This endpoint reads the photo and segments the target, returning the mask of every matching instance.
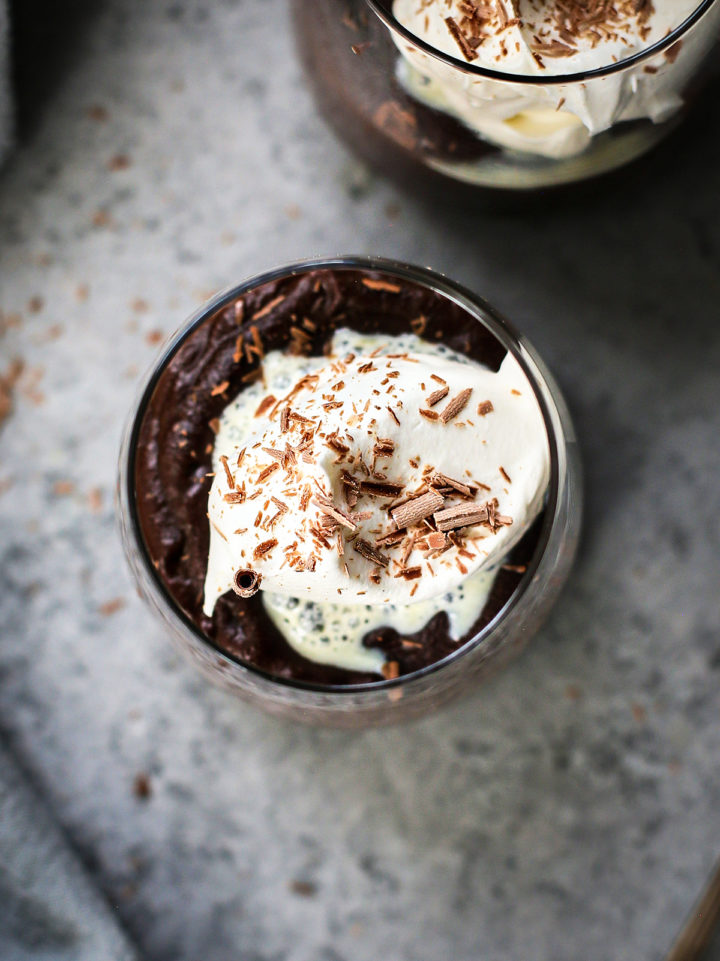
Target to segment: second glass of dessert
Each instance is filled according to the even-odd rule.
[[[294,24],[301,54],[321,110],[345,140],[372,163],[408,182],[447,179],[477,187],[511,190],[530,190],[583,180],[614,169],[643,154],[673,130],[705,80],[716,71],[716,54],[720,21],[720,0],[350,0],[293,0]]]
[[[342,258],[282,268],[223,293],[191,319],[163,352],[144,389],[123,443],[120,489],[125,546],[140,587],[181,645],[217,681],[275,713],[318,722],[358,726],[418,716],[466,688],[521,648],[556,598],[573,559],[580,517],[579,467],[570,421],[557,389],[531,349],[482,301],[430,271],[379,260]]]

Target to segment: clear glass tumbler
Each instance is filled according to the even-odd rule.
[[[647,152],[676,127],[707,78],[717,74],[717,48],[720,31],[720,0],[702,0],[692,14],[660,41],[625,59],[583,73],[526,76],[489,69],[442,52],[411,33],[394,15],[392,0],[293,0],[293,23],[300,54],[320,111],[346,143],[373,165],[407,185],[436,186],[448,181],[495,191],[532,191],[578,182],[615,170]]]
[[[575,554],[580,527],[582,492],[578,449],[568,411],[557,386],[533,348],[487,302],[441,275],[426,269],[377,258],[344,257],[309,261],[274,270],[220,293],[190,318],[165,345],[142,386],[123,437],[118,478],[118,512],[124,549],[142,596],[167,627],[169,635],[212,681],[273,714],[311,723],[351,728],[390,723],[424,715],[471,687],[517,654],[540,626],[563,587]],[[378,280],[417,285],[459,307],[471,325],[477,323],[517,359],[535,393],[544,419],[550,449],[551,475],[537,543],[526,570],[504,605],[485,627],[453,653],[423,669],[399,678],[352,685],[304,683],[274,676],[240,659],[202,631],[164,583],[150,554],[138,506],[138,442],[149,407],[169,363],[184,348],[193,357],[219,349],[209,334],[218,316],[234,308],[240,298],[276,281],[318,270],[337,272],[349,271]],[[200,472],[211,469],[208,464],[197,466]]]

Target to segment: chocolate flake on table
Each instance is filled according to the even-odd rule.
[[[472,388],[466,388],[449,401],[445,408],[440,412],[439,417],[443,424],[447,424],[463,410],[467,404],[472,392]]]
[[[356,538],[353,542],[353,546],[356,552],[360,554],[368,560],[385,568],[389,565],[389,558],[385,555],[378,551],[367,541],[361,538]]]
[[[388,281],[368,278],[362,278],[362,284],[372,290],[381,291],[385,291],[393,293],[400,293],[402,289],[400,285],[392,283]]]
[[[490,400],[487,400],[480,403],[477,408],[477,414],[480,416],[485,416],[490,413],[494,411],[494,406]]]
[[[399,529],[413,526],[432,514],[436,513],[443,505],[444,497],[432,488],[425,493],[412,498],[401,505],[391,510],[391,516]]]
[[[254,595],[259,589],[262,578],[261,574],[249,568],[244,568],[235,572],[232,585],[234,593],[243,598],[248,598]]]
[[[449,388],[447,385],[439,388],[430,394],[426,399],[426,404],[431,408],[445,398],[449,392]]]

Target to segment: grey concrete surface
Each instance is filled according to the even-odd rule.
[[[94,879],[145,956],[162,961],[438,961],[660,961],[720,849],[720,607],[718,603],[720,536],[720,272],[720,105],[708,97],[669,152],[642,165],[634,180],[575,202],[506,216],[444,210],[418,202],[369,174],[341,148],[317,116],[294,57],[283,0],[153,3],[112,0],[101,5],[27,137],[0,178],[1,372],[18,356],[26,365],[13,390],[14,408],[0,434],[0,728],[39,786]],[[548,625],[514,667],[461,703],[412,726],[357,735],[299,728],[259,714],[211,688],[173,653],[128,580],[114,526],[112,497],[119,435],[141,374],[164,336],[213,291],[267,266],[293,258],[349,251],[383,253],[443,269],[488,297],[530,335],[564,386],[582,440],[587,477],[587,524],[577,569]]]

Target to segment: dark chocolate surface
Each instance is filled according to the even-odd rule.
[[[211,620],[201,612],[209,542],[207,498],[211,483],[213,424],[233,397],[253,380],[261,362],[251,349],[259,336],[265,352],[287,348],[293,339],[292,328],[297,318],[310,317],[318,327],[308,351],[321,354],[338,326],[346,326],[363,332],[407,333],[411,321],[424,317],[424,338],[441,341],[496,370],[505,356],[505,348],[479,323],[459,306],[423,287],[390,277],[400,291],[372,290],[362,283],[363,277],[380,277],[350,269],[323,270],[283,278],[251,290],[238,302],[225,307],[201,323],[179,347],[161,375],[147,407],[139,433],[135,469],[136,499],[140,523],[151,561],[170,595],[207,636],[229,653],[272,674],[317,683],[348,684],[379,680],[376,676],[316,664],[295,653],[265,614],[260,593],[245,601],[230,592],[219,599]],[[408,638],[421,645],[404,646],[398,633],[390,628],[373,632],[364,639],[367,646],[380,646],[405,674],[444,658],[491,619],[505,603],[521,578],[517,572],[500,571],[490,599],[467,637],[456,643],[447,636],[447,616],[439,613],[424,629]],[[529,560],[538,538],[538,521],[512,552],[511,563],[520,566]],[[213,396],[213,387],[228,382],[227,390]]]

